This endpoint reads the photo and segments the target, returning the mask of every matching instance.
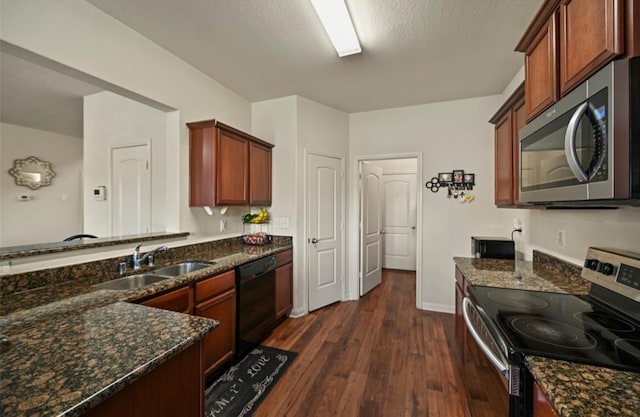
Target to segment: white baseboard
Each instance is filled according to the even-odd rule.
[[[455,311],[455,306],[447,304],[440,304],[423,302],[422,305],[422,310],[425,310],[437,312],[453,314]]]
[[[290,318],[298,318],[308,314],[308,312],[304,309],[293,309],[289,315]]]

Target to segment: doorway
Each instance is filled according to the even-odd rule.
[[[139,145],[112,148],[111,166],[112,202],[111,206],[112,218],[112,228],[111,232],[113,236],[122,236],[134,234],[149,233],[151,229],[151,196],[150,155],[149,144]]]
[[[416,307],[421,308],[421,227],[422,190],[419,186],[421,174],[421,154],[404,154],[361,157],[356,159],[359,196],[358,205],[358,229],[359,233],[358,246],[358,259],[359,295],[361,296],[373,287],[376,280],[369,278],[377,265],[382,269],[394,269],[408,271],[415,271],[416,287]],[[375,178],[380,174],[379,201],[375,198]],[[380,252],[373,251],[376,239],[380,242]],[[371,216],[379,210],[379,220],[372,220]],[[379,228],[374,227],[379,222]]]
[[[309,312],[341,300],[343,288],[343,256],[344,234],[343,222],[344,212],[344,159],[332,156],[314,153],[307,153],[307,176],[308,180],[306,198],[306,204],[308,212],[308,218],[306,235],[307,239],[308,268],[307,275]]]

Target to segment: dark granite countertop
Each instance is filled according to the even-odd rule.
[[[217,325],[215,321],[123,302],[140,300],[229,270],[239,265],[292,247],[289,241],[260,246],[235,245],[210,251],[204,260],[215,261],[214,266],[134,290],[97,290],[91,286],[107,279],[81,275],[77,279],[0,297],[0,333],[11,338],[11,348],[0,355],[0,415],[4,417],[54,415],[69,417],[78,415],[175,355],[200,339]]]
[[[177,233],[163,232],[156,232],[136,235],[118,236],[102,238],[90,238],[78,239],[70,241],[52,242],[18,246],[6,247],[0,247],[0,260],[7,260],[32,256],[73,251],[77,250],[102,247],[106,247],[137,242],[135,243],[164,239],[172,239],[188,237],[189,233],[185,232]]]
[[[600,367],[534,356],[526,356],[525,361],[531,373],[551,402],[558,417],[640,416],[640,374]],[[522,269],[523,279],[519,281],[513,279],[513,261],[492,259],[454,258],[455,264],[459,268],[471,285],[555,292],[565,292],[573,294],[587,294],[591,284],[579,277],[579,267],[568,264],[544,254],[534,252],[534,262],[524,262]]]
[[[539,291],[579,294],[587,294],[590,288],[590,283],[580,278],[580,267],[569,265],[547,255],[534,251],[534,261],[518,261],[518,271],[521,279],[514,278],[514,261],[498,259],[454,257],[455,264],[471,285]]]
[[[0,355],[0,413],[3,417],[26,416],[78,416],[199,340],[216,327],[218,323],[213,320],[146,307],[134,304],[118,302],[101,307],[88,309],[82,312],[70,311],[59,313],[54,312],[28,324],[6,327],[1,331],[11,339],[11,348]]]
[[[559,417],[590,417],[615,416],[636,417],[640,416],[640,374],[581,364],[533,356],[527,356],[525,360],[528,367],[544,393],[550,400]]]

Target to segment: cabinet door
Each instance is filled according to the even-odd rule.
[[[536,382],[534,382],[533,397],[533,417],[557,417],[553,407]]]
[[[462,303],[464,296],[463,290],[460,285],[456,282],[455,289],[455,337],[460,357],[462,364],[465,360],[466,329],[466,325],[462,313]]]
[[[221,205],[244,205],[248,204],[249,164],[249,141],[235,134],[218,128],[217,159],[217,183],[216,204]]]
[[[520,156],[519,145],[519,132],[526,124],[525,102],[523,101],[514,107],[512,117],[513,117],[512,146],[512,158],[513,172],[512,176],[513,190],[513,203],[518,206],[519,203],[520,170],[520,165],[519,160]]]
[[[201,304],[196,305],[195,311],[196,315],[217,320],[220,325],[206,336],[204,342],[203,369],[204,367],[206,377],[210,375],[234,355],[235,347],[236,293],[234,289],[226,292]]]
[[[553,14],[548,21],[546,26],[542,28],[530,46],[525,53],[525,97],[527,122],[539,114],[558,99],[556,31],[557,14]]]
[[[212,122],[207,125],[193,124],[189,126],[190,132],[189,165],[190,193],[190,207],[212,206],[215,205],[215,173],[216,139],[215,141],[216,129]]]
[[[513,166],[512,113],[510,110],[501,121],[496,124],[495,131],[495,204],[498,206],[509,206],[513,204]]]
[[[292,290],[293,268],[293,263],[289,263],[277,268],[275,272],[275,304],[276,318],[279,318],[289,313],[292,307]]]
[[[235,271],[233,270],[210,277],[196,283],[195,286],[195,303],[199,304],[211,298],[229,290],[235,288]]]
[[[249,205],[271,205],[272,195],[271,196],[272,184],[272,152],[270,148],[261,145],[251,141],[249,149]]]
[[[191,287],[183,287],[178,289],[142,302],[142,305],[188,314],[192,314],[193,310],[193,292]]]
[[[588,1],[576,0],[564,0],[560,6],[560,91],[562,96],[616,56],[623,52],[623,0],[592,0]]]

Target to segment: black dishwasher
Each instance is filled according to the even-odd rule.
[[[261,342],[271,331],[275,322],[275,270],[276,260],[275,256],[269,256],[237,267],[236,274],[237,303],[236,308],[236,358],[242,357]]]

